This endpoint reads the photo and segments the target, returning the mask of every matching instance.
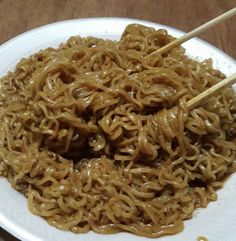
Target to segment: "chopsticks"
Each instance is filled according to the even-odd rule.
[[[188,110],[190,110],[196,107],[202,103],[205,100],[209,98],[224,88],[231,86],[235,83],[236,83],[236,72],[228,77],[214,85],[200,94],[196,96],[187,102],[187,106]]]
[[[202,32],[219,23],[222,22],[236,14],[236,7],[232,9],[217,17],[198,27],[186,34],[179,38],[160,48],[148,55],[149,56],[157,54],[162,54],[183,43],[192,38],[196,36]],[[235,83],[236,83],[236,72],[228,77],[221,81],[216,84],[193,98],[187,102],[187,108],[190,110],[196,107],[202,103],[202,102],[208,98],[209,98],[224,88],[231,86]]]
[[[148,55],[149,56],[156,54],[162,54],[183,43],[192,38],[196,36],[202,32],[219,23],[222,22],[236,14],[236,7],[232,9],[217,17],[198,27],[186,34],[179,38],[160,48]]]

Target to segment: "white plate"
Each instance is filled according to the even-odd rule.
[[[34,53],[43,48],[51,46],[55,46],[64,41],[69,37],[75,35],[87,36],[89,35],[103,38],[118,39],[127,24],[134,23],[138,23],[157,28],[165,28],[173,35],[177,37],[184,33],[166,26],[145,21],[131,19],[115,18],[92,18],[88,19],[70,20],[47,25],[22,34],[15,38],[0,46],[0,76],[6,74],[8,70],[12,70],[17,62],[22,58]],[[80,240],[87,241],[106,241],[110,240],[123,241],[128,240],[139,241],[152,240],[126,233],[122,233],[111,235],[101,235],[90,232],[86,234],[72,234],[74,233],[59,230],[49,225],[41,218],[31,214],[28,209],[25,197],[11,188],[8,182],[4,178],[0,178],[0,225],[9,232],[18,238],[25,241],[76,241]],[[236,221],[236,204],[235,206],[236,194],[235,188],[236,184],[236,175],[232,175],[225,184],[224,188],[218,191],[218,201],[210,203],[206,209],[197,210],[191,220],[185,221],[185,228],[183,232],[176,235],[159,238],[158,241],[196,241],[198,236],[205,236],[211,241],[232,241],[236,240],[236,231],[235,227]],[[192,39],[185,44],[189,56],[202,59],[209,58],[213,58],[215,66],[225,73],[230,74],[234,72],[236,68],[236,62],[221,51],[201,40],[197,39]]]

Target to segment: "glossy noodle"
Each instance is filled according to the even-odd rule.
[[[124,231],[147,237],[156,237],[180,232],[183,228],[183,220],[191,218],[195,208],[206,207],[209,202],[217,199],[216,190],[221,187],[226,177],[235,170],[236,150],[236,97],[232,88],[226,89],[197,108],[190,111],[185,107],[187,101],[221,80],[226,76],[213,68],[211,59],[199,62],[187,57],[182,47],[177,47],[161,56],[149,54],[173,40],[166,30],[158,30],[135,24],[127,26],[119,41],[104,40],[91,37],[84,38],[72,37],[58,48],[49,48],[41,51],[18,63],[14,72],[10,72],[0,80],[0,174],[8,179],[14,188],[25,195],[31,212],[44,218],[50,224],[58,228],[76,233],[83,233],[92,230],[98,233],[113,233]]]

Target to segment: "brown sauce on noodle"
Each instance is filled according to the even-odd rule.
[[[157,30],[136,24],[127,26],[119,41],[104,40],[91,37],[85,38],[73,37],[56,49],[50,48],[41,51],[18,63],[14,72],[10,72],[0,80],[0,131],[0,174],[8,179],[14,188],[25,195],[31,212],[44,218],[50,224],[58,228],[78,233],[83,233],[92,230],[98,233],[113,233],[124,231],[148,237],[156,237],[180,232],[183,228],[183,220],[191,218],[195,208],[206,207],[208,202],[216,200],[217,196],[215,191],[222,186],[222,180],[235,170],[236,97],[232,88],[228,88],[202,105],[189,112],[186,108],[186,101],[199,94],[225,77],[220,71],[213,69],[211,59],[200,63],[187,57],[183,48],[178,47],[163,55],[149,56],[152,52],[174,39],[164,30]]]

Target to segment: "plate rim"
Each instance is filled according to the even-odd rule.
[[[122,21],[124,21],[143,22],[144,26],[146,22],[147,25],[153,24],[151,25],[157,25],[161,27],[162,28],[167,28],[172,31],[178,32],[180,34],[185,34],[186,32],[170,26],[163,24],[142,19],[131,18],[121,17],[90,17],[86,18],[80,18],[68,19],[60,21],[53,22],[48,24],[42,25],[32,29],[30,29],[11,38],[4,42],[0,45],[0,52],[8,45],[21,38],[31,34],[34,32],[42,30],[52,26],[58,25],[62,25],[67,23],[74,22],[102,21],[106,22],[107,21],[118,21],[116,22]],[[225,56],[223,57],[229,58],[234,62],[236,62],[236,60],[231,56],[227,53],[226,53],[221,49],[218,48],[212,44],[198,37],[195,37],[191,39],[195,39],[205,45],[217,51],[221,54]]]

